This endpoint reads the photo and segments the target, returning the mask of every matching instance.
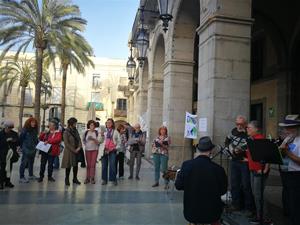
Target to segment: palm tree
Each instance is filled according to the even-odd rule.
[[[21,95],[19,115],[19,129],[22,127],[23,121],[22,122],[25,103],[25,98],[26,88],[29,87],[30,83],[34,83],[36,76],[36,65],[33,59],[27,59],[26,57],[23,59],[19,59],[18,61],[14,61],[14,58],[6,58],[7,62],[5,65],[0,68],[0,73],[1,77],[0,82],[0,87],[5,85],[4,93],[5,91],[5,96],[9,95],[12,91],[16,83],[17,83],[19,87],[18,91],[22,90],[21,91]],[[43,82],[50,82],[50,77],[46,69],[43,72]]]
[[[94,64],[90,57],[93,53],[92,47],[88,43],[83,36],[76,32],[73,33],[65,36],[57,45],[58,46],[55,53],[60,62],[61,69],[62,73],[62,84],[61,107],[61,123],[64,124],[65,117],[66,99],[66,91],[67,75],[68,69],[72,66],[78,73],[85,74],[85,66],[90,66],[94,67]]]
[[[46,49],[50,56],[53,56],[53,50],[60,39],[76,31],[80,32],[84,30],[87,21],[80,17],[80,11],[78,7],[67,0],[62,1],[60,0],[24,0],[20,1],[12,0],[8,1],[0,0],[0,46],[3,46],[4,48],[0,57],[0,62],[4,58],[8,51],[13,48],[17,48],[15,59],[17,59],[21,51],[25,52],[30,47],[34,47],[36,55],[37,74],[35,82],[35,103],[34,110],[35,116],[40,122],[41,85],[42,81],[43,61],[44,52]]]

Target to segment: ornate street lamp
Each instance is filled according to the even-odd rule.
[[[171,21],[173,17],[171,14],[171,9],[169,4],[169,0],[158,0],[158,3],[160,15],[160,19],[162,20],[163,24],[163,29],[165,33],[168,29],[168,25],[169,21]]]
[[[142,27],[139,32],[136,42],[137,50],[138,48],[138,53],[139,57],[137,59],[139,62],[139,66],[142,67],[144,62],[146,58],[147,50],[149,45],[149,41],[147,32],[146,31],[143,27],[143,24]]]
[[[148,50],[149,42],[148,35],[146,30],[144,27],[144,6],[140,8],[141,14],[140,20],[141,22],[141,27],[138,34],[136,41],[136,45],[138,50],[138,55],[140,56],[136,59],[139,61],[139,66],[142,67],[144,62],[146,58],[147,48]]]
[[[136,63],[133,58],[132,55],[132,43],[133,45],[132,39],[129,43],[130,47],[130,57],[129,57],[126,65],[126,69],[128,74],[129,83],[132,84],[133,84],[135,71],[136,69]]]

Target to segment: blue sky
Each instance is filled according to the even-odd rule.
[[[103,57],[123,59],[127,59],[129,52],[127,45],[128,39],[138,6],[139,0],[73,0],[73,3],[78,5],[82,13],[82,17],[88,21],[87,28],[84,35],[94,49],[94,52],[97,57]]]

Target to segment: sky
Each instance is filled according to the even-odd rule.
[[[119,59],[127,59],[129,55],[129,51],[127,44],[130,33],[138,6],[139,0],[73,0],[72,2],[80,7],[82,17],[88,21],[87,28],[84,35],[94,50],[95,57],[103,57]]]

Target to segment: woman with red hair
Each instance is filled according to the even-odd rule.
[[[158,136],[153,140],[152,147],[153,158],[155,171],[155,182],[152,186],[152,187],[156,187],[160,185],[159,184],[160,172],[164,173],[167,171],[168,167],[168,162],[169,156],[168,158],[169,153],[170,137],[168,136],[168,132],[167,127],[163,126],[159,128],[158,132]],[[168,180],[165,180],[165,189],[169,188],[168,187]]]
[[[20,144],[22,152],[22,158],[19,171],[20,173],[20,183],[28,183],[29,181],[25,176],[24,174],[26,165],[28,165],[29,179],[33,180],[38,178],[34,176],[33,171],[33,166],[36,153],[36,146],[38,142],[38,122],[35,118],[31,117],[31,118],[27,119],[21,132],[20,137]]]

